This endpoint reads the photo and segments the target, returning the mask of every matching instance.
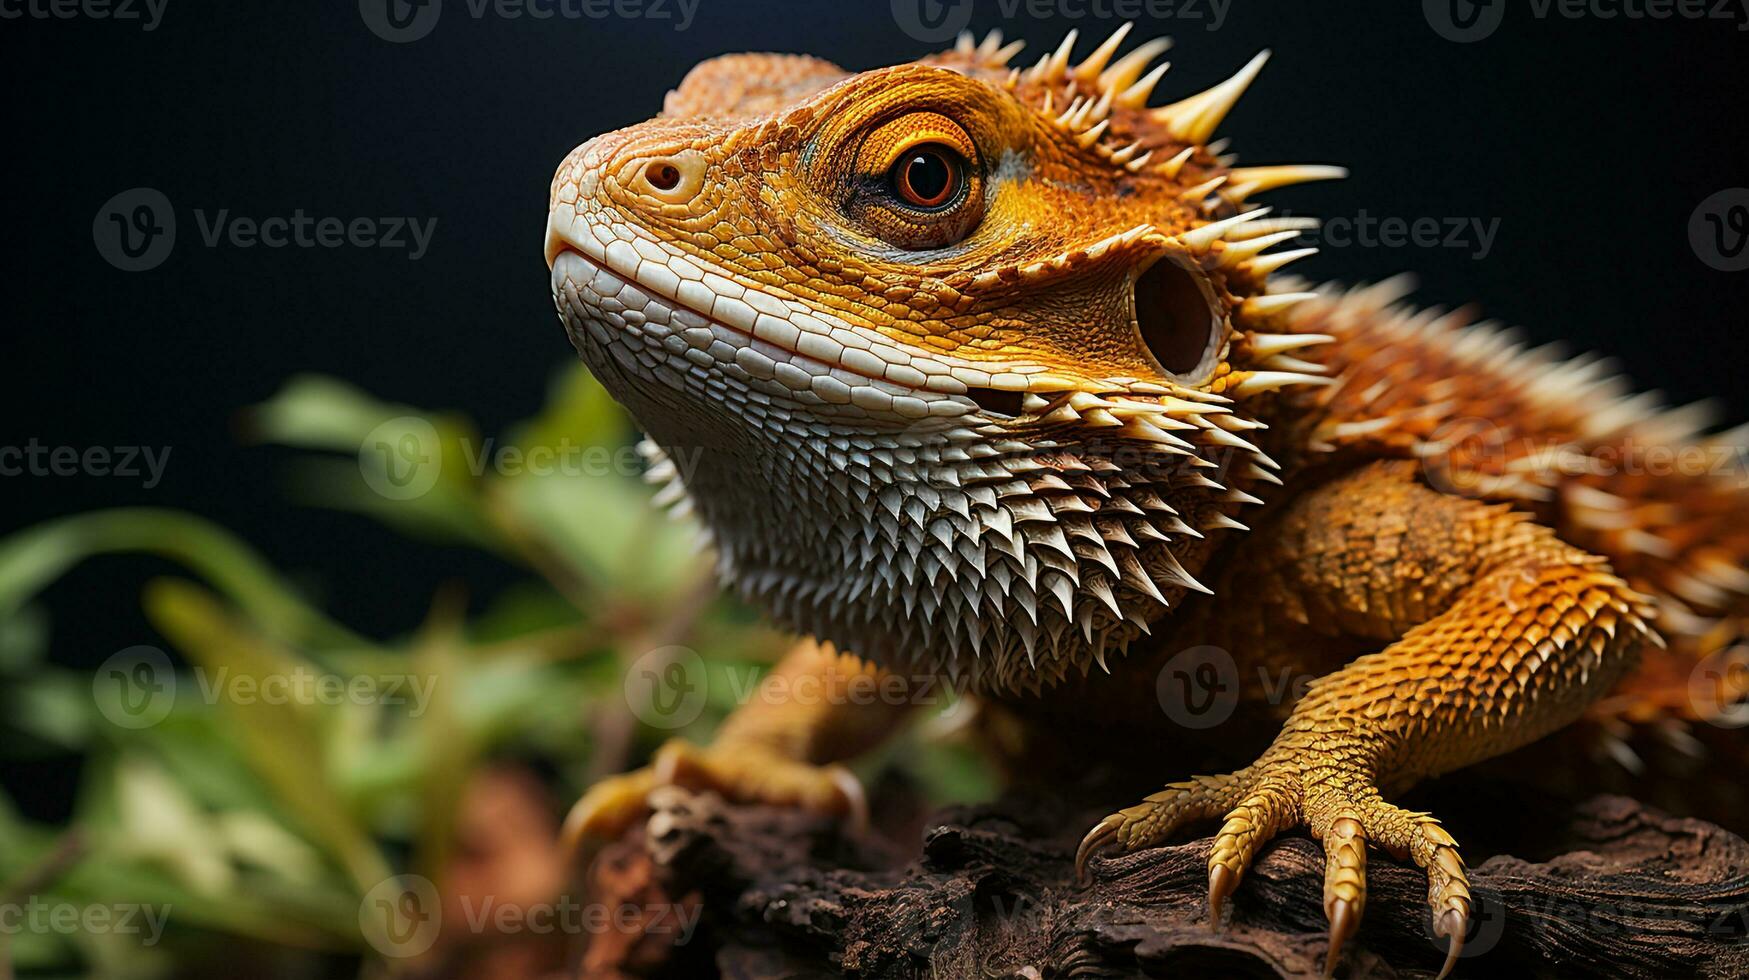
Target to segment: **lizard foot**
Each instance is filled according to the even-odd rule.
[[[650,811],[649,796],[656,788],[673,785],[693,790],[710,790],[736,801],[794,807],[811,812],[847,817],[858,830],[867,825],[867,803],[859,779],[843,766],[818,766],[788,757],[761,744],[734,741],[703,747],[675,738],[659,749],[649,766],[599,781],[574,805],[565,822],[562,839],[566,852],[575,854],[586,841],[616,839]]]
[[[1160,844],[1185,825],[1199,820],[1223,818],[1208,861],[1210,924],[1219,928],[1223,905],[1266,842],[1285,830],[1304,826],[1322,845],[1325,853],[1324,908],[1330,929],[1325,975],[1332,975],[1344,943],[1358,930],[1366,898],[1366,847],[1369,842],[1400,859],[1412,859],[1428,875],[1434,934],[1449,939],[1447,958],[1439,976],[1443,980],[1457,964],[1473,907],[1465,872],[1455,841],[1430,814],[1407,811],[1384,801],[1376,786],[1368,740],[1357,732],[1287,732],[1254,765],[1227,775],[1203,776],[1172,784],[1135,806],[1107,816],[1084,837],[1076,856],[1077,874],[1085,880],[1088,860],[1101,850],[1133,851]]]

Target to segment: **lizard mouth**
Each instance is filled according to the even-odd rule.
[[[586,220],[565,204],[549,212],[545,248],[554,298],[574,342],[590,341],[606,349],[640,340],[646,353],[678,373],[721,372],[740,382],[816,405],[854,406],[868,413],[895,414],[912,419],[958,417],[977,410],[974,380],[990,385],[989,377],[955,377],[967,372],[869,339],[864,332],[822,318],[800,304],[742,285],[707,269],[627,225],[605,226]]]

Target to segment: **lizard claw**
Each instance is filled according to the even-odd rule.
[[[1076,882],[1080,885],[1085,885],[1092,881],[1087,869],[1088,861],[1094,856],[1110,847],[1116,838],[1118,825],[1112,817],[1107,817],[1088,832],[1080,843],[1075,858]]]
[[[1224,865],[1216,865],[1210,868],[1208,883],[1208,897],[1209,919],[1211,928],[1217,931],[1221,928],[1221,916],[1225,901],[1238,887],[1238,875]]]
[[[1138,805],[1106,817],[1086,836],[1077,855],[1078,873],[1093,853],[1114,846],[1127,852],[1159,844],[1192,820],[1220,817],[1224,821],[1213,841],[1208,866],[1210,926],[1219,929],[1225,904],[1266,843],[1283,831],[1303,826],[1322,844],[1325,854],[1324,906],[1330,935],[1323,975],[1332,976],[1346,945],[1357,933],[1365,910],[1367,845],[1410,858],[1427,873],[1436,934],[1451,939],[1442,979],[1459,959],[1472,905],[1464,867],[1454,841],[1429,814],[1406,811],[1384,801],[1376,786],[1363,734],[1316,732],[1285,735],[1254,765],[1230,775],[1198,778],[1170,785]]]
[[[1454,908],[1449,910],[1435,922],[1434,933],[1449,939],[1449,946],[1446,959],[1435,980],[1445,980],[1450,975],[1461,956],[1469,924],[1468,915],[1459,909]]]
[[[1334,976],[1336,966],[1344,943],[1358,931],[1360,920],[1360,908],[1358,903],[1345,900],[1338,900],[1331,907],[1328,913],[1329,928],[1327,953],[1322,976],[1327,979]]]

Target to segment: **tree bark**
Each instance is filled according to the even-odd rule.
[[[1302,836],[1285,836],[1267,848],[1230,903],[1229,922],[1217,932],[1206,922],[1206,840],[1095,861],[1091,885],[1075,884],[1069,828],[1084,825],[1038,805],[1015,801],[946,810],[929,822],[919,853],[795,812],[731,804],[675,789],[661,792],[649,823],[605,849],[589,874],[594,900],[662,916],[664,902],[700,916],[695,932],[652,929],[596,937],[582,964],[585,977],[868,978],[1033,978],[1126,976],[1295,977],[1319,974],[1327,942],[1320,897],[1324,861],[1316,843]],[[1601,795],[1540,826],[1548,834],[1535,845],[1547,859],[1495,855],[1470,869],[1477,918],[1455,976],[1749,978],[1749,843],[1712,824],[1668,816],[1623,797]],[[1444,961],[1444,941],[1431,936],[1423,873],[1375,852],[1368,863],[1369,894],[1362,931],[1348,945],[1339,974],[1354,978],[1431,977]]]

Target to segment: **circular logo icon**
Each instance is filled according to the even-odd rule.
[[[371,430],[361,443],[359,451],[360,470],[367,485],[378,494],[392,500],[409,500],[422,497],[434,487],[442,471],[442,448],[437,430],[428,420],[414,416],[400,416],[383,422]]]
[[[434,884],[427,878],[417,875],[402,875],[384,880],[368,891],[360,902],[358,917],[361,932],[374,949],[386,957],[403,958],[417,956],[432,948],[441,930],[441,900]]]
[[[169,657],[157,647],[141,645],[125,649],[109,657],[97,670],[92,680],[93,699],[101,714],[113,724],[125,729],[143,729],[157,724],[165,719],[173,708],[176,696],[176,675]]]
[[[1459,956],[1460,961],[1484,955],[1494,949],[1503,935],[1506,925],[1507,912],[1497,893],[1484,889],[1472,890],[1470,919],[1467,935]],[[1442,957],[1449,951],[1449,939],[1436,933],[1433,917],[1423,915],[1422,920],[1423,933]]]
[[[112,197],[98,211],[93,222],[93,239],[99,254],[112,266],[126,272],[144,272],[161,265],[173,251],[176,235],[175,212],[168,198],[157,189],[142,187],[124,191]]]
[[[1741,645],[1718,651],[1697,663],[1690,676],[1689,697],[1697,716],[1718,727],[1735,728],[1749,726],[1749,646]]]
[[[1162,668],[1156,679],[1156,695],[1163,710],[1177,725],[1194,730],[1206,730],[1225,723],[1236,710],[1239,699],[1238,665],[1225,649],[1214,646],[1197,646],[1182,651],[1171,658]]]
[[[1499,491],[1504,484],[1503,468],[1506,460],[1506,447],[1504,434],[1500,426],[1491,420],[1477,417],[1465,417],[1444,422],[1426,441],[1421,467],[1430,485],[1442,492],[1473,497],[1488,497]]]
[[[426,37],[435,27],[442,13],[442,0],[360,0],[359,7],[361,17],[368,28],[379,37],[392,43],[410,43]]]
[[[1702,261],[1716,270],[1731,272],[1749,269],[1749,188],[1730,188],[1711,195],[1700,204],[1689,218],[1688,231],[1691,247]]]
[[[1442,38],[1459,43],[1469,43],[1485,39],[1496,31],[1503,19],[1506,0],[1423,0],[1423,12],[1429,24]]]
[[[645,724],[658,729],[676,729],[690,724],[700,716],[706,704],[708,684],[707,669],[702,657],[687,647],[668,646],[653,649],[640,656],[630,665],[624,681],[624,693],[631,711]]]
[[[954,38],[969,25],[972,13],[973,0],[891,0],[891,9],[894,20],[902,32],[916,41],[933,44],[944,42]]]

